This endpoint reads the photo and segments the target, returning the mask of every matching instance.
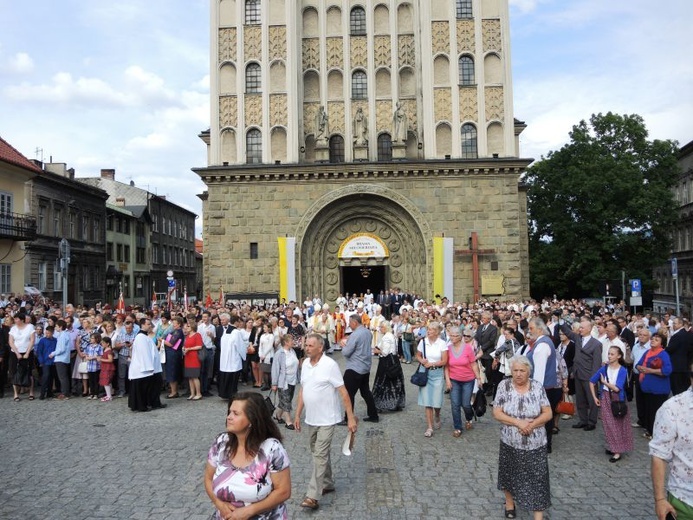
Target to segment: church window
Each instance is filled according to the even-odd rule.
[[[343,163],[345,160],[345,146],[343,136],[335,135],[330,138],[329,145],[329,157],[330,163]]]
[[[367,77],[365,71],[358,70],[353,73],[352,78],[352,99],[367,99]]]
[[[475,126],[472,124],[467,123],[462,126],[462,158],[467,159],[473,159],[478,157],[477,146],[477,132]]]
[[[473,58],[466,55],[462,55],[459,60],[459,81],[460,85],[475,85],[474,63]]]
[[[366,14],[364,9],[360,7],[356,7],[351,10],[350,19],[350,28],[352,36],[361,35],[366,35]]]
[[[377,147],[378,161],[392,161],[392,143],[390,134],[386,133],[378,135]]]
[[[246,147],[247,163],[252,164],[258,164],[262,162],[262,139],[260,131],[257,129],[250,129],[246,135]]]
[[[473,18],[472,4],[472,0],[456,0],[456,17],[459,19],[466,19]]]
[[[246,0],[245,5],[245,24],[260,24],[261,20],[261,4],[260,0]]]
[[[246,93],[257,93],[261,92],[261,68],[259,64],[255,63],[250,63],[246,68]]]

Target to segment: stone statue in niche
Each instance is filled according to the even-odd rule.
[[[324,106],[321,105],[316,117],[316,143],[319,143],[321,141],[327,141],[328,137],[328,117]]]
[[[368,118],[364,113],[361,107],[359,107],[354,117],[353,124],[353,135],[355,145],[359,146],[363,146],[368,144]]]
[[[393,142],[398,142],[405,143],[407,139],[408,125],[408,118],[399,101],[396,104],[396,108],[393,117]]]

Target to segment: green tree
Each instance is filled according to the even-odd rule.
[[[674,141],[648,140],[648,133],[642,118],[637,115],[621,115],[610,113],[593,115],[588,122],[582,121],[571,130],[570,142],[557,151],[552,151],[528,169],[525,180],[528,185],[528,207],[530,230],[530,275],[532,296],[600,296],[599,289],[605,282],[618,284],[610,293],[620,295],[621,270],[630,278],[641,278],[645,292],[653,288],[652,268],[665,262],[670,255],[671,243],[670,232],[677,218],[677,210],[672,189],[679,173],[677,161],[678,146]]]

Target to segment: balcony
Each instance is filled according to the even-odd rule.
[[[35,217],[29,215],[6,212],[0,213],[0,239],[8,239],[18,241],[26,241],[35,240],[37,233],[37,223]]]

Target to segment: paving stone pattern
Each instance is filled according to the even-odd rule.
[[[225,423],[226,403],[217,397],[191,402],[184,399],[166,400],[169,408],[148,413],[131,413],[124,398],[108,403],[75,398],[65,402],[22,399],[20,403],[12,402],[11,394],[0,400],[0,519],[86,519],[176,519],[207,520],[214,510],[203,489],[202,478],[208,448]],[[416,404],[416,387],[407,383],[407,406],[404,412],[381,415],[380,423],[361,423],[352,457],[341,455],[341,444],[348,432],[344,426],[337,429],[332,455],[337,491],[324,497],[315,513],[299,508],[310,476],[311,461],[306,434],[285,430],[284,444],[291,458],[292,496],[289,502],[290,519],[503,519],[503,494],[496,489],[499,424],[491,418],[491,410],[458,439],[452,437],[452,421],[447,397],[443,409],[443,427],[430,439],[423,436],[425,425],[423,409]],[[654,518],[646,441],[637,435],[634,452],[615,465],[608,462],[601,427],[591,433],[569,428],[573,421],[561,421],[561,433],[554,438],[554,453],[549,457],[553,504],[546,519],[637,520]],[[356,413],[360,419],[365,415],[365,403],[357,394]],[[530,512],[518,510],[518,519],[531,519]],[[404,367],[406,378],[414,371],[414,364]],[[343,365],[341,353],[334,356]]]

